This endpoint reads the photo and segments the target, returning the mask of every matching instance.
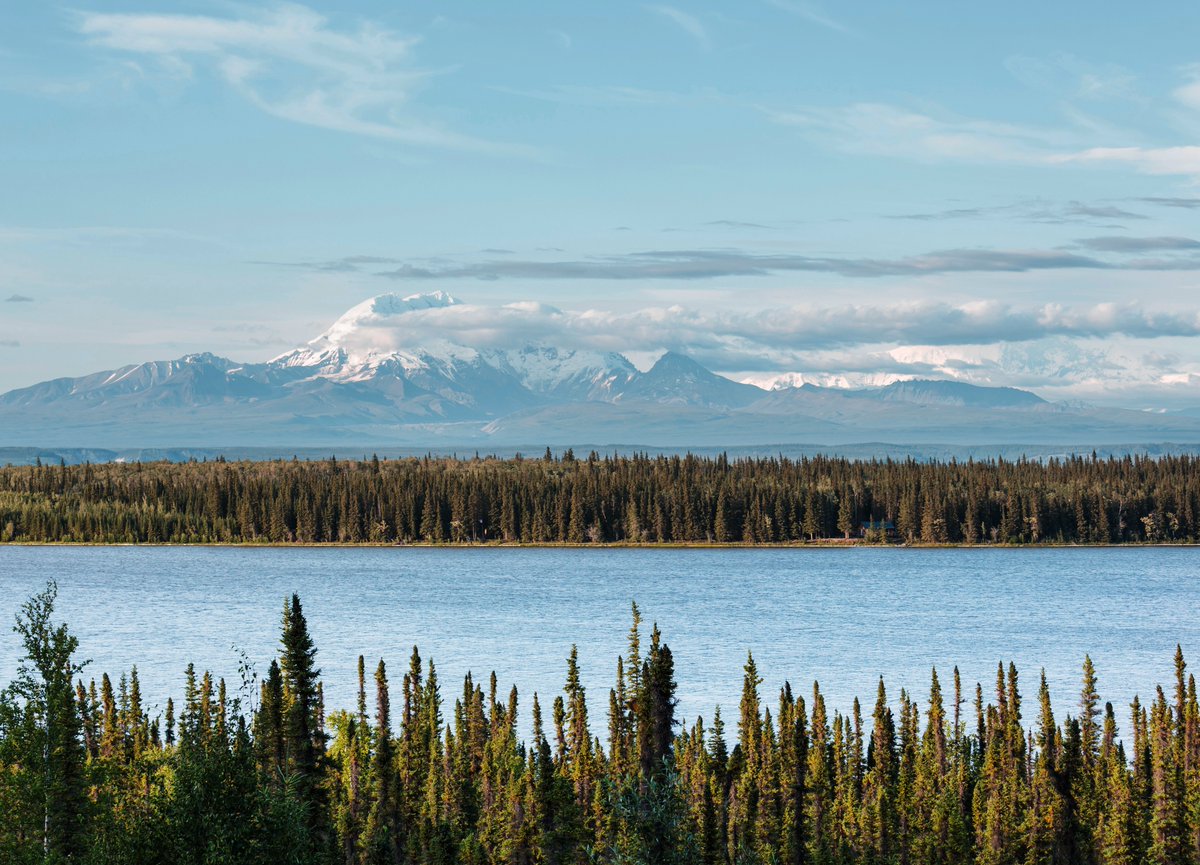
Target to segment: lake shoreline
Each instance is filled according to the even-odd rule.
[[[761,550],[778,549],[803,550],[860,549],[923,550],[990,550],[1164,548],[1198,548],[1200,542],[1052,543],[1018,544],[912,543],[875,543],[857,540],[828,539],[809,542],[756,543],[710,542],[632,542],[584,543],[560,542],[454,542],[442,543],[420,542],[397,543],[349,542],[171,542],[13,541],[0,543],[0,547],[27,548],[45,547],[58,548],[147,548],[330,549],[441,549],[464,550],[592,549],[599,550],[625,549],[636,550]]]

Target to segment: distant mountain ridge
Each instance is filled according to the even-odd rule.
[[[865,442],[970,444],[1143,443],[1200,440],[1200,418],[1053,404],[1026,390],[937,380],[911,380],[853,390],[806,385],[768,390],[717,375],[683,353],[667,352],[643,373],[620,353],[571,349],[533,342],[515,347],[476,347],[430,335],[419,315],[459,314],[459,300],[443,292],[405,296],[384,294],[357,304],[314,340],[264,363],[241,363],[209,353],[189,354],[175,360],[140,363],[75,378],[58,378],[0,395],[0,446],[121,448],[258,445],[304,447],[336,444],[418,446],[613,443],[666,447],[735,447],[784,442],[832,445]]]
[[[971,406],[997,408],[1030,408],[1047,405],[1047,401],[1033,393],[1010,387],[981,387],[962,382],[939,380],[901,380],[877,389],[855,391],[857,395],[886,401],[903,402],[927,405],[960,406]]]

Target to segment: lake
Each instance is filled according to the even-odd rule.
[[[1027,724],[1034,723],[1039,668],[1046,668],[1058,717],[1076,711],[1081,661],[1088,652],[1097,666],[1102,696],[1115,704],[1123,730],[1133,692],[1152,694],[1154,684],[1172,682],[1175,644],[1200,663],[1200,548],[885,549],[712,549],[0,547],[0,684],[11,680],[21,651],[8,626],[22,601],[53,579],[59,584],[58,619],[69,623],[94,676],[138,667],[146,701],[159,706],[182,691],[182,673],[189,660],[238,686],[236,646],[249,655],[263,674],[276,647],[284,597],[299,592],[315,642],[329,709],[354,707],[356,656],[366,655],[369,675],[379,657],[385,657],[396,690],[414,644],[437,664],[448,718],[468,667],[483,684],[495,669],[505,695],[513,682],[519,685],[523,726],[535,689],[547,705],[562,686],[567,653],[576,642],[595,732],[605,738],[607,705],[617,655],[625,651],[632,599],[643,611],[646,643],[651,623],[657,621],[675,655],[681,717],[710,719],[715,703],[735,721],[746,652],[753,650],[770,706],[784,679],[806,696],[817,678],[831,706],[846,710],[857,694],[869,716],[879,674],[885,675],[893,705],[903,686],[925,702],[931,665],[937,667],[949,700],[953,665],[959,665],[970,698],[977,680],[990,695],[997,661],[1015,661],[1021,673]]]

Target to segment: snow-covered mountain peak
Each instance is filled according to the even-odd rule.
[[[267,366],[303,375],[305,379],[350,383],[403,380],[446,399],[471,401],[499,399],[505,392],[518,404],[548,400],[612,399],[639,373],[623,355],[591,349],[561,347],[533,342],[520,346],[477,344],[474,338],[480,330],[479,308],[464,303],[442,291],[405,296],[386,294],[369,298],[350,309],[317,338],[272,360]]]
[[[426,342],[443,342],[436,339],[420,339],[420,322],[406,319],[409,314],[460,306],[462,301],[441,290],[404,296],[394,293],[381,294],[367,299],[349,309],[324,332],[303,347],[283,354],[271,361],[288,366],[322,367],[366,364],[377,365],[381,359],[412,355],[414,351],[419,353]]]
[[[1049,403],[1029,392],[952,380],[898,380],[895,372],[753,374],[746,383],[715,373],[684,353],[666,352],[644,373],[621,354],[590,343],[587,330],[563,325],[562,313],[536,303],[476,306],[438,292],[405,296],[383,293],[353,306],[320,336],[267,363],[242,363],[205,353],[131,365],[75,378],[56,379],[0,395],[0,436],[19,441],[32,430],[56,444],[100,431],[127,446],[131,435],[150,437],[142,443],[196,443],[196,434],[231,441],[269,439],[281,442],[414,442],[488,440],[507,444],[609,442],[734,446],[807,441],[833,444],[869,441],[978,443],[1077,443],[1200,441],[1200,413],[1165,415]],[[1009,360],[1057,368],[1076,358],[1065,353],[1028,357],[999,353],[975,359],[923,354],[922,363],[980,374],[1013,368]],[[1195,390],[1199,373],[1166,383]]]
[[[743,376],[737,379],[743,383],[752,384],[767,391],[783,391],[805,387],[834,388],[844,390],[885,387],[899,381],[910,379],[912,375],[890,372],[858,372],[848,373],[802,372],[793,371],[781,373],[759,372]]]
[[[638,375],[636,369],[622,354],[589,350],[562,349],[551,346],[529,344],[519,349],[494,349],[482,354],[485,362],[506,374],[510,375],[531,391],[543,394],[559,391],[569,391],[584,395],[588,398],[608,398]]]

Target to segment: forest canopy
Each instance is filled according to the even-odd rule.
[[[723,543],[804,543],[831,539],[938,544],[1143,543],[1192,542],[1200,538],[1200,456],[963,462],[855,461],[831,457],[738,459],[677,456],[552,454],[548,449],[541,458],[405,459],[398,460],[148,463],[0,468],[0,542],[181,543]]]
[[[766,692],[753,656],[746,659],[739,707],[728,725],[719,711],[683,726],[676,717],[675,657],[656,625],[646,633],[635,604],[626,653],[617,659],[603,715],[581,685],[576,649],[570,649],[561,694],[526,697],[467,675],[460,689],[445,695],[434,664],[414,652],[401,669],[359,657],[357,705],[327,709],[314,643],[298,596],[283,603],[278,653],[261,678],[243,666],[244,681],[235,687],[187,665],[181,700],[152,715],[134,667],[118,678],[86,676],[74,636],[53,618],[54,585],[22,606],[16,629],[25,648],[19,674],[0,694],[0,861],[7,863],[262,863],[460,865],[600,865],[933,863],[1107,865],[1195,863],[1200,857],[1200,716],[1194,679],[1177,649],[1172,683],[1119,712],[1100,699],[1096,669],[1085,656],[1071,710],[1055,709],[1043,674],[1028,702],[1015,666],[999,664],[993,688],[965,686],[957,671],[931,674],[927,696],[890,691],[882,679],[872,702],[828,707],[820,688]]]

